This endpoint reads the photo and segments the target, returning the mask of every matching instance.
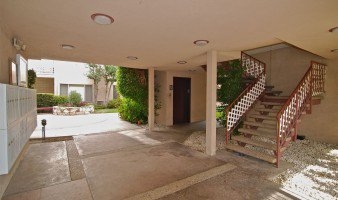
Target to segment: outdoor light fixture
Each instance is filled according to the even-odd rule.
[[[181,64],[186,64],[188,62],[184,61],[179,61],[176,63]]]
[[[130,60],[137,60],[138,58],[134,56],[127,56],[126,58]]]
[[[71,50],[75,48],[73,45],[63,44],[60,46],[64,49]]]
[[[91,16],[92,20],[98,24],[103,25],[108,25],[113,23],[114,21],[114,20],[111,16],[104,14],[98,13],[93,14]]]
[[[338,27],[333,27],[335,28],[331,28],[329,31],[333,33],[338,33]]]
[[[197,40],[193,42],[195,45],[200,46],[204,46],[208,44],[210,42],[207,40]]]

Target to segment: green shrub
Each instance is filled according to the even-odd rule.
[[[94,104],[94,109],[96,110],[101,109],[105,109],[108,107],[104,105],[100,105],[96,104],[95,106]]]
[[[75,91],[71,91],[69,94],[69,103],[74,106],[78,106],[81,102],[82,100],[81,94],[80,94]]]
[[[121,103],[121,99],[119,98],[115,98],[117,99],[113,99],[108,102],[107,107],[108,108],[110,109],[117,108],[119,107]]]
[[[122,119],[133,123],[138,123],[138,122],[142,123],[142,124],[147,122],[147,113],[148,113],[147,109],[148,109],[147,105],[140,103],[129,98],[123,98],[121,101],[121,103],[118,109],[119,114]]]
[[[68,103],[69,101],[68,97],[66,96],[59,96],[55,95],[54,98],[54,105],[63,105]]]
[[[222,64],[219,68],[218,66],[217,75],[217,83],[220,87],[217,91],[217,101],[221,102],[224,105],[228,105],[234,101],[243,90],[243,79],[244,69],[241,64],[240,60],[234,60]],[[226,125],[226,115],[223,108],[219,108],[221,113],[220,112],[217,116],[217,120],[221,123],[220,124],[224,126]]]
[[[121,118],[127,121],[134,123],[139,123],[137,122],[145,123],[147,122],[148,110],[148,83],[147,70],[119,67],[116,74],[117,86],[119,93],[122,97],[121,103],[118,109]]]
[[[37,106],[38,108],[43,107],[51,107],[55,105],[54,95],[52,94],[39,93],[38,95],[37,93]]]

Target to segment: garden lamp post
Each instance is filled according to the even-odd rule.
[[[45,127],[47,124],[47,120],[46,119],[42,119],[41,121],[42,127],[42,138],[44,141],[45,137]]]

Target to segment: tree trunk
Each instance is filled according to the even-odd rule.
[[[105,100],[104,104],[107,105],[108,101],[108,94],[107,96],[108,90],[108,86],[109,82],[105,82]]]
[[[109,83],[111,84],[107,83],[109,84],[109,89],[107,91],[106,101],[108,102],[109,101],[110,91],[111,93],[111,88],[113,84],[114,83]]]
[[[94,103],[97,104],[97,100],[98,90],[98,83],[96,82],[94,82]]]

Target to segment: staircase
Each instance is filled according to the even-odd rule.
[[[318,103],[321,99],[312,97],[324,94],[324,82],[326,70],[325,65],[319,63],[313,62],[290,96],[279,96],[283,91],[274,91],[272,86],[265,86],[265,64],[242,52],[242,65],[247,69],[246,71],[251,76],[255,76],[255,78],[235,101],[230,104],[225,110],[227,118],[226,131],[227,149],[266,161],[275,164],[278,168],[282,153],[288,146],[290,142],[297,140],[297,128],[300,121],[300,117],[304,114],[311,114],[311,109],[314,102]],[[241,123],[244,125],[238,129],[239,135],[232,135],[235,129]],[[249,72],[259,72],[251,74]]]

